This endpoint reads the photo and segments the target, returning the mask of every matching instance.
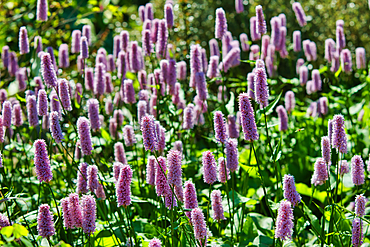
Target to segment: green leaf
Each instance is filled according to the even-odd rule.
[[[363,83],[354,87],[350,89],[349,90],[349,94],[350,96],[358,92],[364,88],[367,84],[367,82],[366,82],[364,83]]]
[[[24,237],[28,235],[29,231],[23,226],[19,224],[14,224],[13,226],[14,228],[13,233],[15,238],[17,239],[24,236]]]
[[[21,96],[17,94],[15,95],[18,100],[22,102],[26,103],[26,99],[21,97]]]
[[[340,66],[338,70],[335,74],[335,77],[338,78],[342,70],[342,66]]]
[[[306,184],[302,183],[297,183],[296,186],[297,192],[303,195],[305,195],[311,197],[312,193],[312,187],[308,187]],[[327,195],[326,192],[321,192],[316,189],[315,190],[313,197],[313,198],[318,200],[323,203],[324,203]]]
[[[327,68],[329,67],[325,66],[319,69],[319,73],[321,74],[327,71],[329,69]]]
[[[248,63],[252,65],[253,65],[257,62],[254,60],[240,60],[240,62],[244,63]]]
[[[234,115],[234,108],[235,100],[235,96],[233,92],[230,92],[230,98],[229,102],[226,106],[226,108],[228,112],[230,115]]]
[[[14,230],[13,226],[6,226],[8,227],[3,227],[0,231],[0,233],[8,238],[13,234],[13,228]]]
[[[266,116],[267,115],[271,114],[272,110],[276,105],[279,101],[282,95],[282,91],[275,99],[275,100],[268,105],[265,109],[260,109],[256,111],[256,122],[258,122],[262,116],[262,113],[266,112]],[[271,113],[270,111],[271,109]]]
[[[110,142],[111,140],[111,138],[108,132],[103,128],[99,129],[101,130],[102,137],[107,141]]]

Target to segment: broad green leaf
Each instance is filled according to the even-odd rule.
[[[3,227],[0,231],[0,233],[8,238],[13,234],[14,227],[12,226],[6,226],[8,227]]]
[[[312,193],[312,187],[308,187],[306,184],[302,183],[297,183],[296,186],[297,192],[303,195],[305,195],[311,197]],[[314,198],[318,200],[323,203],[324,203],[325,200],[327,195],[326,192],[321,192],[316,189],[315,190],[313,197]]]
[[[342,70],[342,66],[340,66],[338,70],[335,74],[335,77],[338,78]]]
[[[235,96],[233,92],[230,92],[230,98],[229,102],[226,106],[226,108],[228,112],[230,115],[234,115],[234,108],[235,100]]]
[[[19,224],[14,224],[13,226],[14,228],[13,233],[15,238],[19,238],[25,236],[27,236],[29,232],[26,228],[26,227],[23,226]]]

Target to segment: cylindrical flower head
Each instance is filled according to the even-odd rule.
[[[288,130],[288,117],[287,113],[285,109],[282,105],[281,105],[276,108],[277,115],[278,113],[279,123],[279,131],[284,131]]]
[[[57,143],[61,142],[64,138],[64,136],[61,129],[59,122],[59,116],[58,112],[54,111],[50,113],[50,131],[56,143]]]
[[[257,6],[256,7],[256,19],[257,21],[256,32],[261,35],[266,33],[266,24],[263,12],[262,7],[263,6],[259,5]]]
[[[342,160],[339,162],[340,168],[340,175],[343,176],[345,174],[349,173],[350,169],[349,168],[348,162],[346,160]]]
[[[140,128],[142,132],[143,137],[143,141],[144,145],[146,151],[149,150],[153,152],[155,149],[157,145],[157,141],[155,135],[155,131],[154,120],[153,116],[149,115],[145,115],[147,116],[142,117],[141,126]]]
[[[145,6],[145,19],[153,20],[154,16],[153,18],[153,7],[152,3],[147,3]]]
[[[124,143],[118,142],[114,144],[114,153],[115,161],[123,164],[127,164],[127,161],[125,152],[123,144]]]
[[[365,49],[363,47],[359,47],[357,48],[356,49],[356,65],[357,69],[365,69],[366,67],[366,62]]]
[[[156,126],[156,130],[157,144],[156,150],[160,152],[163,152],[165,148],[166,143],[165,142],[165,133],[166,131],[164,127],[160,126],[158,121],[155,122],[157,122]]]
[[[206,50],[207,49],[203,48],[201,50],[201,55],[203,68],[203,72],[206,72],[208,70],[208,66],[207,55]],[[238,43],[240,42],[238,41],[237,41]]]
[[[364,236],[364,231],[362,221],[360,218],[355,218],[352,223],[352,246],[355,247],[359,247],[362,245]]]
[[[161,19],[163,20],[159,20],[158,30],[156,46],[157,57],[160,58],[165,58],[165,56],[167,49],[168,34],[167,23],[165,19]]]
[[[296,53],[297,52],[301,51],[302,47],[301,49],[301,32],[298,30],[297,30],[293,32],[293,49]]]
[[[247,34],[243,33],[241,33],[239,37],[240,42],[242,50],[243,51],[245,52],[250,50],[249,49],[250,47],[248,42],[249,42]],[[216,53],[215,55],[217,55]]]
[[[341,26],[337,25],[336,28],[336,47],[339,53],[340,53],[345,46],[346,46],[346,42],[344,32],[343,26]]]
[[[300,72],[300,67],[303,66],[304,62],[304,59],[301,58],[297,60],[296,65],[296,73],[299,74]],[[308,74],[308,69],[307,72]]]
[[[203,156],[202,161],[203,165],[203,169],[204,175],[203,173],[204,182],[208,184],[212,184],[217,181],[217,168],[215,159],[213,154],[209,151],[205,151],[204,153],[203,151]]]
[[[223,144],[225,143],[228,138],[226,131],[225,119],[221,111],[217,111],[215,112],[214,113],[214,121],[215,137],[217,141]]]
[[[25,26],[23,26],[20,28],[19,35],[19,46],[20,54],[26,54],[30,52],[29,46],[29,42],[28,37],[27,30]]]
[[[206,101],[208,97],[208,93],[207,86],[206,82],[205,75],[203,72],[199,72],[195,74],[196,89],[197,95],[201,101]]]
[[[263,60],[267,57],[269,44],[270,44],[270,36],[266,35],[263,35],[262,39],[261,50],[261,59]]]
[[[355,201],[355,213],[357,217],[364,217],[365,213],[365,209],[366,205],[365,205],[367,201],[367,198],[362,195],[364,194],[359,194],[361,195],[357,195]]]
[[[47,18],[48,12],[48,1],[46,0],[37,0],[36,20],[41,21],[47,21],[48,17]]]
[[[28,96],[27,97],[27,113],[29,124],[29,126],[34,126],[38,125],[38,121],[37,106],[36,96],[32,95]],[[5,121],[5,118],[4,119]]]
[[[313,186],[322,185],[328,178],[328,173],[326,163],[324,159],[322,158],[318,158],[314,166],[314,173],[311,180],[311,184],[315,185]]]
[[[170,150],[168,154],[167,153],[168,171],[167,177],[168,179],[168,183],[180,187],[182,186],[182,181],[181,156],[181,152],[176,150]]]
[[[230,173],[229,169],[226,164],[226,159],[225,161],[224,157],[220,157],[218,160],[218,165],[219,163],[218,170],[218,181],[222,183],[226,183],[226,181],[230,179]]]
[[[156,167],[156,163],[155,156],[152,155],[148,157],[148,161],[146,169],[146,180],[147,184],[155,186],[153,185],[155,185]]]
[[[79,166],[79,168],[77,180],[77,193],[86,193],[89,191],[88,182],[87,184],[88,175],[87,171],[88,165],[87,163],[81,163]]]
[[[48,155],[47,148],[45,141],[46,140],[40,139],[39,139],[34,142],[35,153],[34,158],[34,162],[36,170],[36,174],[40,182],[50,182],[53,176],[51,170],[50,163]]]
[[[106,197],[103,185],[100,183],[99,182],[98,187],[95,192],[97,197],[98,198],[102,200],[105,200],[106,198]]]
[[[16,72],[15,77],[16,75],[16,79],[18,82],[18,89],[20,92],[24,91],[27,87],[27,82],[26,84],[27,77],[26,73],[26,68],[21,68]]]
[[[69,49],[67,44],[61,44],[59,48],[59,67],[64,68],[68,68],[70,64],[69,61]]]
[[[98,178],[98,167],[95,165],[89,165],[87,169],[87,177],[88,189],[89,187],[90,191],[95,191],[93,190],[97,189],[99,183]]]
[[[132,170],[129,165],[123,165],[121,168],[120,175],[119,173],[119,178],[116,184],[116,189],[117,203],[118,207],[122,206],[126,207],[130,205],[131,203],[131,187],[130,189],[132,178]]]
[[[266,75],[265,70],[264,68],[256,68],[255,71],[255,79],[254,77],[255,85],[255,97],[257,102],[263,107],[267,107],[268,105],[269,90],[268,89],[267,79]]]
[[[359,185],[364,184],[365,175],[364,174],[364,164],[362,159],[361,156],[357,155],[355,155],[351,160],[351,170],[352,180],[353,184],[358,186]]]
[[[36,55],[37,54],[41,51],[43,50],[42,44],[42,40],[41,36],[36,36],[34,39],[34,47],[36,51]]]
[[[288,51],[286,49],[286,38],[287,30],[285,26],[281,26],[283,27],[280,27],[280,40],[279,51],[280,55],[282,58],[286,58],[288,55]],[[314,42],[312,42],[315,48],[316,48],[316,46]],[[316,60],[316,52],[315,53],[315,58],[312,60]],[[314,50],[316,51],[316,49]]]
[[[124,118],[122,110],[118,109],[119,110],[115,110],[113,116],[114,114],[114,119],[116,119],[117,124],[120,128],[123,123]]]
[[[320,91],[322,88],[322,83],[319,70],[318,69],[314,69],[313,71],[312,69],[312,79],[314,87],[314,91]]]
[[[113,173],[116,183],[118,180],[120,175],[121,169],[123,166],[123,164],[119,162],[114,162],[113,167]]]
[[[237,140],[235,139],[228,139],[225,144],[226,152],[226,160],[228,171],[229,169],[232,173],[233,172],[237,171],[239,167],[238,163],[238,157]]]
[[[82,36],[80,40],[80,53],[82,58],[84,59],[88,58],[89,54],[89,52],[88,45],[89,47],[88,41],[86,36]]]
[[[218,39],[222,39],[223,35],[224,36],[227,31],[227,21],[224,9],[223,8],[220,8],[216,9],[215,29],[215,38]]]
[[[201,209],[197,208],[196,208],[191,211],[191,220],[193,227],[195,239],[197,239],[199,242],[204,243],[204,241],[207,242],[207,230],[205,221],[203,213]],[[207,244],[205,242],[205,247]]]
[[[69,196],[69,209],[72,216],[73,223],[74,227],[81,228],[83,223],[83,215],[81,206],[79,202],[79,198],[78,194],[74,193],[71,193]]]
[[[94,87],[93,85],[94,90],[94,94],[99,96],[104,94],[106,89],[105,79],[104,76],[106,72],[106,66],[102,63],[98,63],[95,68],[94,79]]]
[[[240,59],[240,48],[232,48],[227,54],[223,60],[222,63],[222,69],[225,73],[226,72],[234,65],[234,61],[239,61]]]
[[[89,46],[90,46],[92,42],[91,37],[91,26],[89,25],[84,25],[82,29],[82,36],[85,36],[87,39]]]
[[[4,143],[5,133],[5,129],[3,123],[3,119],[4,118],[0,117],[0,143]]]
[[[86,67],[85,70],[85,77],[84,75],[85,79],[84,80],[85,84],[85,88],[86,90],[90,90],[94,91],[94,79],[93,68],[90,68]]]
[[[48,239],[52,236],[55,235],[55,231],[53,217],[51,212],[50,211],[50,206],[47,204],[43,204],[39,206],[38,212],[37,223],[37,227],[38,235]]]
[[[184,130],[189,129],[193,129],[194,125],[194,106],[193,104],[189,104],[184,110],[184,114],[183,119],[184,119],[183,124],[183,128]]]
[[[284,198],[288,200],[294,208],[297,204],[301,202],[301,197],[297,191],[296,192],[295,180],[294,182],[294,177],[291,175],[286,174],[285,176],[284,174],[283,182]]]
[[[320,114],[325,115],[327,115],[328,111],[328,101],[327,97],[320,97],[319,100],[318,104],[320,112]]]
[[[347,138],[346,138],[344,117],[341,115],[335,115],[333,118],[333,123],[332,140],[331,138],[332,144],[332,148],[337,148],[339,152],[344,154],[347,153]]]
[[[107,66],[107,71],[110,72],[115,71],[116,67],[115,66],[114,58],[112,54],[110,54],[108,55]]]
[[[151,38],[151,31],[149,30],[144,30],[142,36],[142,42],[144,54],[144,56],[150,56],[151,53],[153,53],[153,46]]]
[[[177,83],[176,66],[176,61],[173,59],[169,59],[168,68],[168,74],[167,83],[169,87],[169,93],[170,95],[174,95],[175,87],[176,81]]]
[[[308,80],[308,68],[306,66],[302,65],[301,67],[300,65],[299,71],[299,75],[300,85],[302,85],[302,86],[306,84]]]
[[[95,232],[96,216],[96,202],[94,197],[90,195],[84,195],[81,199],[82,216],[83,216],[82,227],[83,231],[87,234],[90,235]]]
[[[137,141],[136,140],[134,131],[132,126],[128,125],[125,125],[123,129],[123,135],[125,143],[126,146],[130,146],[134,145]]]
[[[173,5],[171,4],[165,4],[164,9],[164,17],[166,21],[167,25],[168,28],[172,28],[174,24],[174,20]]]
[[[280,32],[281,22],[279,17],[272,17],[270,22],[271,24],[271,44],[273,44],[276,48],[276,50],[280,50]]]
[[[12,120],[14,125],[18,127],[22,125],[23,125],[23,121],[22,114],[21,106],[19,104],[15,104],[14,106],[13,104],[13,108],[12,113],[13,113]],[[2,125],[0,128],[4,129],[3,128]]]
[[[311,40],[309,44],[310,50],[311,60],[314,61],[318,60],[317,59],[317,50],[316,43],[312,41]]]
[[[138,9],[138,13],[141,20],[143,23],[145,20],[145,7],[144,5],[140,5]]]
[[[239,136],[239,126],[236,122],[236,117],[232,115],[228,115],[228,123],[227,125],[228,129],[228,134],[230,138],[238,138]]]
[[[236,13],[242,13],[244,11],[243,0],[235,0],[235,5]]]
[[[17,56],[15,52],[11,52],[9,56],[9,64],[8,71],[11,76],[15,76],[16,72],[17,72],[19,67],[18,64]]]
[[[213,190],[211,194],[212,207],[213,213],[212,218],[217,221],[224,220],[226,219],[224,215],[224,212],[222,204],[222,200],[221,191],[219,190]]]
[[[71,111],[72,109],[70,97],[69,86],[69,82],[65,79],[60,79],[58,85],[59,83],[59,97],[63,107],[65,111]]]
[[[298,2],[294,2],[292,5],[293,11],[294,11],[298,22],[301,27],[305,26],[307,24],[306,17],[305,13],[300,3]]]
[[[37,103],[37,111],[39,116],[44,116],[48,114],[48,100],[46,92],[44,89],[40,89],[38,92]]]
[[[156,166],[156,175],[155,179],[156,189],[156,194],[159,196],[165,196],[170,193],[170,189],[171,190],[167,181],[166,174],[166,160],[164,157],[160,156],[159,158],[158,156],[158,163],[157,161],[155,162]]]
[[[294,110],[295,104],[295,96],[293,91],[287,91],[285,95],[285,107],[287,111],[288,112],[292,112]]]
[[[83,87],[81,83],[76,83],[75,94],[75,98],[78,104],[82,103],[81,102],[81,98],[83,89],[82,89]]]
[[[99,117],[99,101],[96,99],[89,99],[87,102],[88,111],[88,115],[90,123],[92,129],[96,131],[96,130],[100,129],[101,125],[101,123]]]
[[[197,193],[196,192],[195,185],[190,181],[186,181],[184,187],[184,208],[187,209],[193,209],[198,207]],[[187,211],[185,213],[191,220],[191,212]]]
[[[182,61],[178,62],[176,66],[177,68],[177,79],[182,80],[186,80],[187,74],[187,65],[185,61]]]
[[[243,93],[239,95],[239,110],[241,114],[241,118],[240,118],[242,129],[244,134],[245,140],[249,141],[258,140],[259,138],[255,121],[254,116],[254,112],[251,105],[248,95],[245,93]]]
[[[4,101],[2,107],[2,112],[3,126],[7,128],[9,128],[11,127],[12,111],[12,105],[10,101]]]
[[[48,87],[56,87],[57,85],[57,79],[54,65],[53,65],[51,57],[49,53],[43,53],[41,57],[41,72],[43,79],[45,83]]]
[[[3,62],[4,67],[8,69],[9,67],[10,59],[9,46],[6,45],[2,47],[2,51],[1,58]]]
[[[329,164],[331,160],[331,155],[330,140],[328,136],[325,136],[321,138],[321,142],[322,156],[327,165],[328,164]]]
[[[332,39],[330,38],[325,40],[325,59],[329,62],[331,63],[333,56],[335,52],[335,41]]]
[[[278,215],[276,220],[275,233],[275,238],[279,238],[282,240],[291,239],[292,237],[294,224],[293,222],[294,218],[293,214],[293,210],[291,206],[291,202],[285,200],[280,203],[280,206],[278,210]]]
[[[210,56],[216,56],[214,55],[220,56],[220,53],[218,45],[218,41],[215,39],[211,39],[209,42],[210,52]]]
[[[136,103],[135,92],[133,85],[133,81],[129,79],[125,80],[124,81],[124,93],[125,91],[124,98],[124,102],[127,104],[131,104]]]
[[[161,241],[159,239],[155,238],[153,238],[149,243],[149,247],[161,247],[162,245]]]
[[[339,57],[336,53],[335,55],[333,55],[332,61],[332,65],[330,69],[333,72],[339,71],[338,70],[340,66],[340,62]]]
[[[341,57],[341,65],[344,72],[349,73],[352,71],[352,64],[351,51],[350,53],[349,49],[343,49],[340,55]]]
[[[79,30],[73,30],[72,33],[71,51],[71,53],[79,53],[81,48],[80,44],[81,42],[81,31]]]
[[[79,117],[79,118],[77,122],[78,134],[80,140],[81,146],[81,148],[83,155],[89,155],[91,154],[93,149],[92,146],[90,128],[90,123],[88,119],[84,117]]]
[[[63,223],[65,228],[68,229],[72,229],[73,227],[73,221],[71,213],[69,207],[69,197],[67,197],[60,200],[60,203],[62,207],[63,217],[64,218]]]
[[[255,98],[255,86],[254,81],[255,75],[252,71],[250,74],[249,72],[247,76],[248,86],[248,93],[247,93],[249,97],[250,98],[254,100]]]

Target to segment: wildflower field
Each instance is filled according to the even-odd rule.
[[[346,2],[339,6],[336,1],[312,4],[316,1],[287,2],[274,8],[265,1],[200,1],[180,0],[154,1],[119,0],[105,1],[87,0],[75,1],[28,0],[0,2],[0,246],[150,246],[370,246],[369,216],[370,156],[370,79],[367,55],[370,49],[367,23],[370,19],[369,1]],[[322,9],[332,9],[320,16]]]

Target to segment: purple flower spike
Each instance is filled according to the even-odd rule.
[[[145,20],[145,7],[144,5],[140,5],[138,9],[138,13],[141,20],[143,23]]]
[[[174,20],[173,5],[171,4],[165,4],[164,9],[164,18],[166,19],[167,25],[168,28],[172,28],[174,24]]]
[[[58,84],[59,84],[59,90],[58,88],[60,100],[64,109],[64,110],[69,111],[73,110],[72,109],[71,102],[70,98],[69,85],[68,81],[64,79],[61,79]]]
[[[298,2],[294,2],[292,5],[293,11],[294,11],[298,22],[301,27],[305,26],[307,24],[306,17],[305,13],[300,3]]]
[[[218,160],[218,165],[219,163],[218,170],[218,181],[222,183],[226,183],[226,181],[230,179],[230,172],[226,164],[224,157],[220,157]]]
[[[282,105],[281,105],[277,107],[276,110],[277,113],[279,118],[279,131],[284,131],[288,130],[288,117],[287,113],[285,109]]]
[[[301,197],[297,191],[296,192],[295,180],[294,182],[294,177],[291,175],[286,174],[285,176],[284,174],[283,182],[284,198],[288,200],[294,208],[297,204],[301,202]]]
[[[196,239],[200,242],[202,246],[205,241],[205,247],[207,244],[207,230],[205,221],[203,213],[201,209],[197,208],[196,208],[191,211],[191,220],[193,227],[195,239]]]
[[[127,161],[125,152],[123,144],[124,143],[118,142],[114,144],[114,153],[115,161],[123,164],[127,164]]]
[[[346,42],[344,32],[343,26],[337,25],[336,28],[336,46],[338,47],[336,47],[339,53],[340,53],[345,46],[346,46]]]
[[[143,137],[143,139],[145,150],[149,150],[153,152],[156,148],[157,144],[157,141],[155,137],[155,133],[154,120],[153,116],[149,115],[147,115],[143,117],[141,123],[141,129]]]
[[[300,66],[299,71],[299,75],[300,85],[302,85],[302,86],[306,84],[308,80],[308,68],[305,66]]]
[[[93,88],[94,90],[94,94],[99,96],[104,94],[106,90],[106,85],[104,76],[106,72],[106,66],[102,63],[98,63],[96,67],[95,66],[94,80],[94,84]]]
[[[37,0],[37,4],[36,19],[39,21],[47,21],[48,17],[48,1],[46,0]]]
[[[222,68],[226,73],[232,66],[233,68],[233,63],[240,60],[240,48],[236,47],[238,48],[233,48],[229,51],[225,57],[222,62]]]
[[[198,96],[201,101],[206,101],[208,97],[208,93],[207,86],[206,82],[205,75],[203,72],[199,72],[195,74],[196,90]]]
[[[95,232],[96,216],[96,202],[94,197],[90,195],[84,195],[81,199],[82,216],[83,218],[82,225],[83,232],[89,235],[93,234]]]
[[[96,99],[89,99],[87,102],[88,111],[88,115],[91,126],[92,129],[96,131],[96,130],[100,129],[101,125],[101,123],[99,117],[99,101]]]
[[[69,207],[69,197],[67,197],[60,200],[60,203],[62,207],[63,216],[64,220],[63,223],[65,228],[68,229],[72,229],[73,227],[73,221],[71,213]]]
[[[349,49],[343,49],[340,55],[341,57],[341,65],[344,72],[349,73],[352,71],[352,64],[351,51],[350,53]]]
[[[5,45],[7,46],[3,46],[2,49],[1,59],[2,59],[4,67],[8,69],[9,69],[10,59],[9,46]]]
[[[156,194],[159,196],[165,196],[169,194],[171,189],[170,189],[165,173],[166,175],[166,160],[164,157],[160,156],[159,158],[158,156],[158,163],[157,161],[155,162],[156,166],[156,175],[155,179],[156,187]]]
[[[38,124],[37,104],[36,100],[36,96],[32,95],[28,96],[27,97],[27,112],[29,124],[29,126],[37,126]],[[5,122],[5,118],[4,117],[4,122]],[[2,115],[4,116],[4,114]]]
[[[243,0],[235,0],[235,5],[236,13],[242,13],[244,11]]]
[[[29,46],[29,42],[28,37],[27,30],[25,26],[24,26],[20,28],[19,35],[19,46],[20,54],[26,54],[30,52]]]
[[[61,129],[59,122],[59,116],[58,112],[54,111],[50,113],[50,129],[52,136],[54,139],[56,143],[60,143],[64,138],[64,136]]]
[[[209,42],[210,52],[210,56],[215,56],[216,54],[219,58],[220,54],[220,53],[217,40],[215,39],[211,39]]]
[[[80,140],[81,146],[81,148],[83,155],[89,155],[91,154],[93,149],[92,146],[90,128],[90,123],[88,119],[84,117],[79,117],[79,118],[77,122],[78,134]]]
[[[256,32],[261,35],[266,33],[266,24],[263,12],[262,7],[263,6],[259,5],[257,6],[256,7],[256,19],[257,21]]]
[[[40,36],[36,36],[34,39],[34,47],[36,51],[36,55],[37,54],[41,51],[43,50],[42,43],[42,38]]]
[[[151,38],[151,31],[149,30],[144,30],[143,32],[142,41],[144,53],[145,56],[150,56],[151,53],[153,53],[153,46]]]
[[[55,235],[55,231],[53,217],[51,212],[50,211],[50,206],[47,204],[43,204],[39,206],[38,212],[37,223],[37,227],[38,235],[48,239],[52,236]]]
[[[217,181],[217,173],[216,162],[213,154],[209,151],[205,151],[203,154],[202,162],[203,164],[203,169],[204,173],[203,176],[204,178],[204,182],[208,184],[212,184]]]
[[[293,49],[296,53],[297,52],[301,51],[302,47],[301,49],[301,32],[297,30],[293,32]]]
[[[67,44],[61,44],[59,48],[59,67],[64,68],[68,68],[70,64],[69,59],[69,49]]]
[[[329,164],[331,160],[331,153],[330,144],[330,140],[328,136],[324,136],[323,138],[322,136],[321,142],[322,156],[327,165],[328,164]]]
[[[156,163],[155,156],[152,155],[148,157],[148,161],[146,171],[146,180],[149,185],[155,185],[156,167]]]
[[[133,85],[133,81],[129,79],[125,80],[124,81],[124,89],[125,93],[124,98],[124,102],[127,104],[131,104],[136,103],[135,92]]]
[[[198,207],[197,193],[196,192],[195,185],[190,181],[186,181],[184,187],[184,208],[187,209],[193,209]],[[191,212],[188,211],[184,213],[191,219]]]
[[[217,221],[224,220],[226,219],[224,215],[224,212],[222,204],[222,200],[221,191],[219,190],[213,190],[211,194],[212,207],[213,213],[212,218]]]
[[[293,214],[293,210],[291,206],[291,202],[289,201],[285,201],[285,200],[280,203],[280,206],[278,210],[278,215],[276,221],[275,234],[275,238],[281,238],[279,239],[284,240],[291,239],[292,237],[294,224],[293,222],[294,218]]]
[[[365,49],[363,47],[359,47],[357,48],[356,49],[356,65],[357,69],[365,69],[366,67],[366,62]]]
[[[287,91],[285,95],[285,107],[287,111],[288,113],[289,111],[289,113],[293,111],[295,107],[295,96],[293,91]]]
[[[194,125],[194,106],[193,104],[189,104],[184,110],[184,114],[183,119],[184,117],[183,125],[183,129],[193,129]]]
[[[333,122],[332,141],[332,148],[337,148],[339,152],[344,154],[347,153],[347,138],[346,138],[344,117],[341,115],[335,115],[332,120]]]
[[[226,161],[228,170],[229,170],[232,172],[234,172],[238,170],[239,168],[238,155],[237,140],[235,139],[228,139],[225,144],[226,152]]]
[[[355,210],[356,216],[360,217],[364,217],[365,213],[365,209],[366,205],[365,205],[367,201],[367,198],[362,195],[364,194],[359,194],[361,195],[357,195],[355,201]]]
[[[158,31],[156,46],[157,57],[160,58],[164,58],[167,50],[168,33],[167,24],[167,23],[165,19],[161,20],[159,20]]]
[[[53,65],[51,57],[49,53],[43,53],[43,54],[41,57],[41,70],[42,76],[46,85],[49,87],[56,87],[57,85],[57,80],[56,73],[54,69],[54,65]]]
[[[44,116],[48,114],[48,100],[46,92],[44,89],[40,89],[38,92],[37,105],[37,111],[39,116]]]
[[[153,238],[149,243],[149,247],[161,247],[162,245],[161,241],[159,239],[155,238]]]
[[[249,141],[258,140],[259,138],[255,121],[254,116],[254,112],[251,105],[248,95],[245,93],[243,93],[239,95],[239,110],[241,114],[241,120],[240,118],[242,129],[244,134],[245,140]]]
[[[239,37],[242,50],[242,51],[246,52],[249,51],[250,48],[249,43],[248,37],[247,34],[243,33],[239,35]]]
[[[167,175],[168,179],[168,183],[179,187],[182,187],[182,181],[181,156],[181,152],[176,150],[170,150],[167,156],[168,168],[168,173]]]
[[[255,85],[255,97],[257,102],[263,107],[267,107],[268,105],[269,90],[268,88],[267,79],[264,67],[262,68],[256,68],[255,71],[255,79],[254,77]]]
[[[222,38],[225,34],[227,31],[227,21],[225,12],[223,8],[218,8],[217,10],[216,8],[216,12],[215,29],[215,38],[218,39],[222,39]]]
[[[355,218],[352,223],[352,246],[355,247],[359,247],[362,245],[364,236],[363,224],[361,219],[359,218]]]
[[[254,16],[250,18],[250,36],[252,40],[252,41],[256,41],[261,39],[261,34],[257,33],[257,18]]]
[[[229,115],[228,118],[228,126],[227,124],[228,130],[228,134],[230,138],[238,138],[239,136],[239,131],[240,127],[236,122],[236,117],[232,115]]]
[[[134,145],[137,141],[136,140],[134,131],[132,126],[128,125],[125,125],[123,129],[123,135],[125,143],[126,146],[130,146]]]
[[[10,128],[11,126],[12,110],[12,106],[10,101],[4,101],[2,108],[2,112],[3,126],[7,128]]]
[[[218,111],[214,112],[214,120],[215,136],[216,140],[221,143],[224,144],[226,140],[228,137],[226,132],[226,128],[225,121],[224,117],[221,111]]]
[[[40,182],[50,182],[53,176],[51,170],[50,163],[47,151],[47,147],[45,142],[43,139],[39,139],[34,142],[35,153],[34,160],[34,162],[36,170],[36,174]]]
[[[87,180],[88,178],[87,170],[88,164],[86,163],[81,163],[79,166],[79,168],[77,180],[77,193],[86,193],[89,191],[88,186]]]
[[[79,53],[81,49],[81,31],[79,30],[73,30],[72,33],[71,51],[73,53]]]
[[[13,114],[12,118],[13,124],[18,127],[22,125],[23,125],[22,110],[20,105],[19,104],[15,104],[14,106],[13,104],[13,108],[12,112]],[[1,128],[3,129],[3,127],[0,127]]]
[[[364,184],[365,175],[364,174],[364,164],[362,159],[361,156],[357,155],[356,155],[352,158],[351,162],[351,166],[352,180],[353,184],[358,186],[359,185]]]
[[[99,183],[98,178],[98,167],[95,165],[89,165],[87,169],[87,181],[88,187],[90,190],[91,191],[95,191],[97,188]]]
[[[145,19],[153,20],[154,16],[153,18],[153,7],[152,3],[147,3],[145,6]]]
[[[131,203],[131,187],[130,189],[132,178],[132,170],[129,165],[123,165],[121,168],[120,175],[119,173],[119,178],[116,184],[116,189],[117,203],[118,207],[122,206],[125,207],[129,206]]]
[[[74,227],[81,228],[83,223],[83,218],[82,209],[79,202],[79,198],[78,194],[74,193],[71,193],[69,196],[69,209],[72,216],[73,222]]]
[[[26,73],[26,68],[21,68],[16,72],[15,77],[16,75],[16,79],[18,82],[18,89],[20,92],[24,91],[27,87],[26,81],[27,79]]]
[[[311,184],[312,184],[315,186],[324,184],[324,183],[328,178],[328,172],[325,160],[322,158],[318,158],[316,161],[314,168],[314,173],[311,180]]]

